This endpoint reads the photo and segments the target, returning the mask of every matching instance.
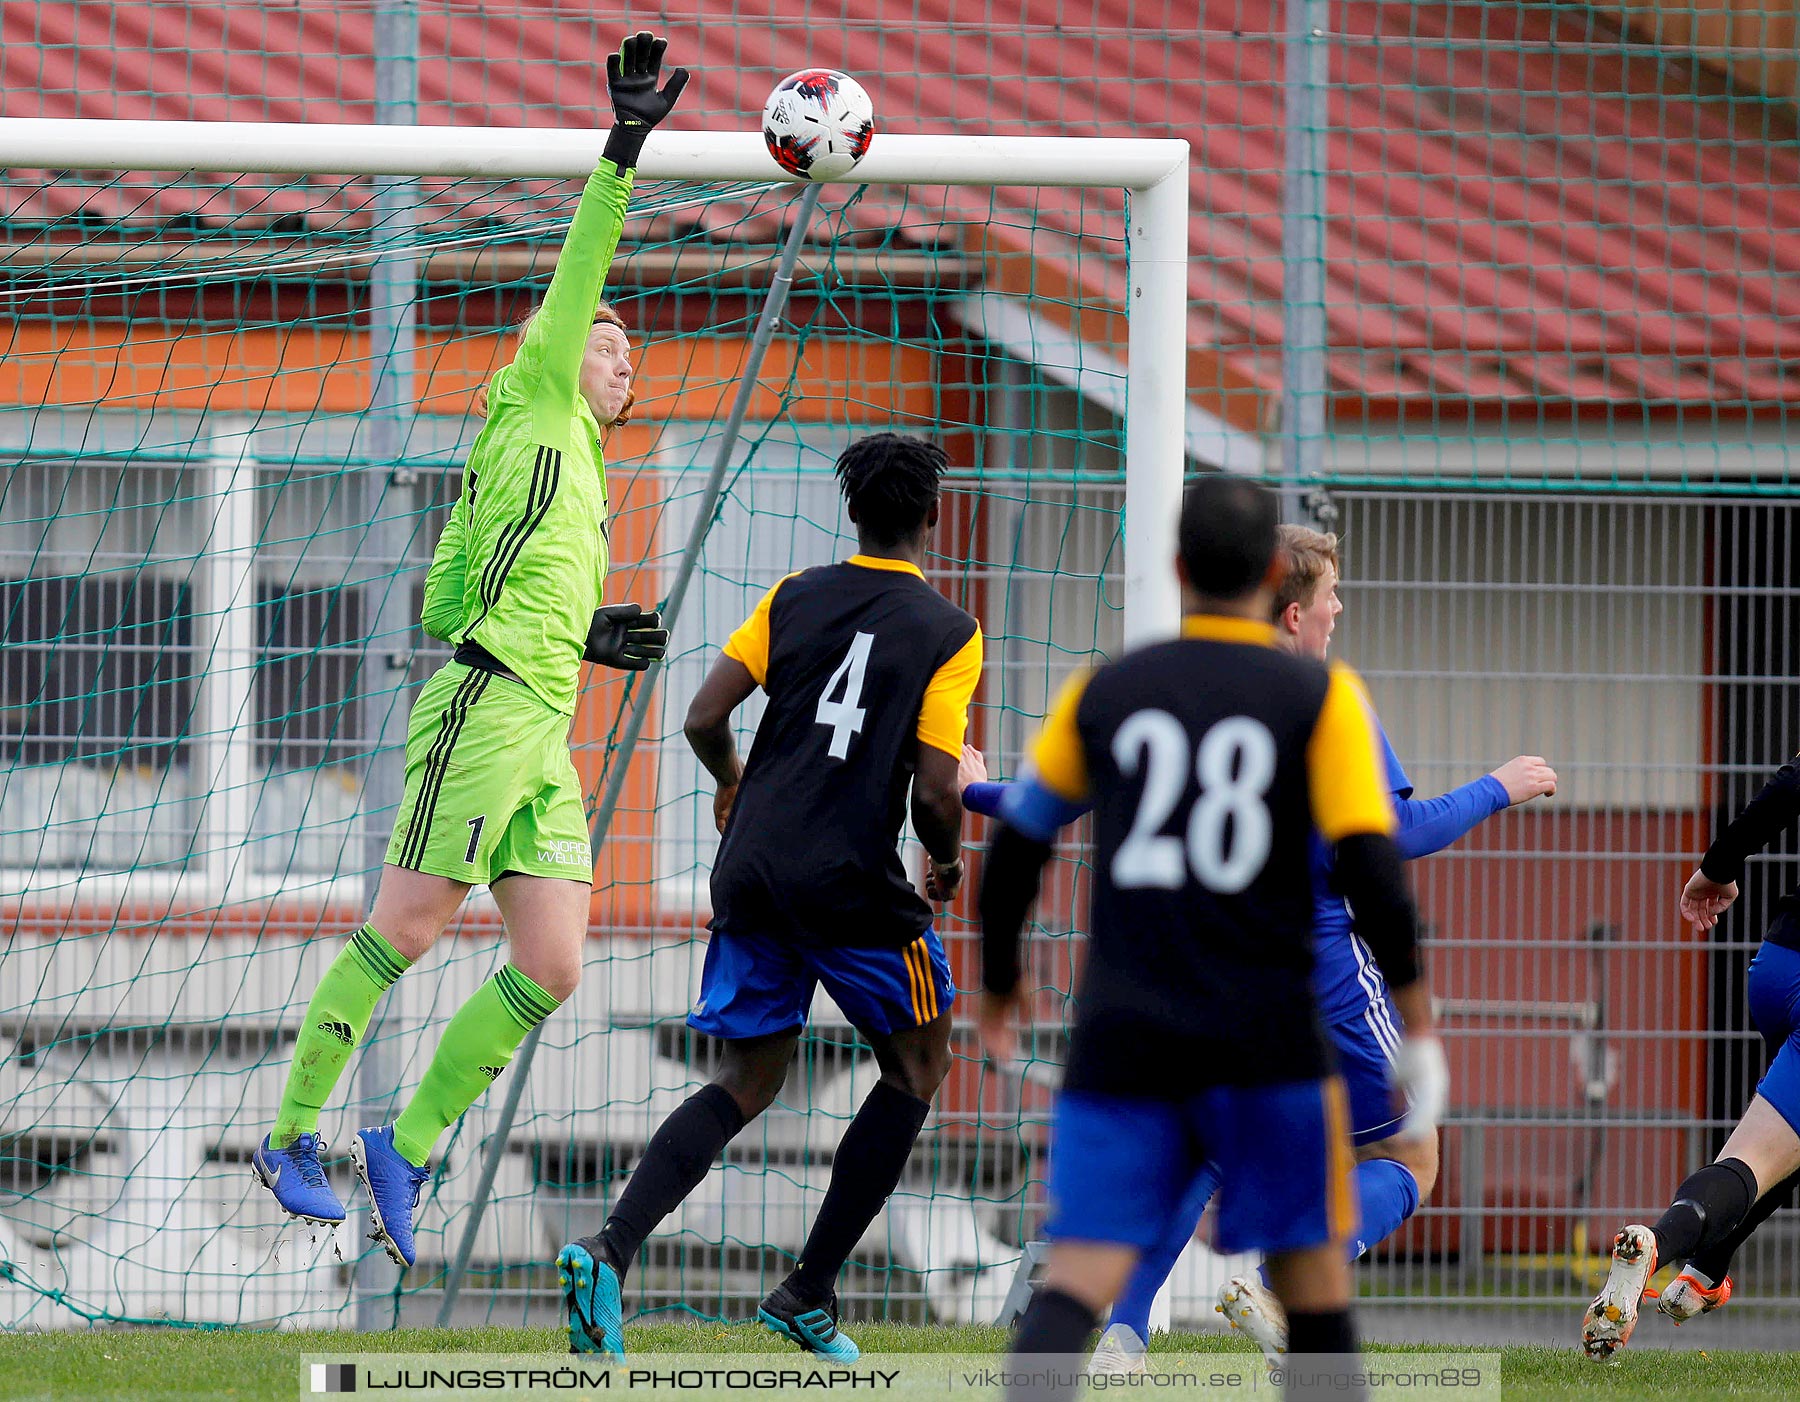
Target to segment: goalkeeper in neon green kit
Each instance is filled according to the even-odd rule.
[[[424,685],[409,720],[405,792],[371,917],[329,967],[306,1011],[274,1129],[254,1156],[255,1173],[291,1215],[321,1224],[346,1217],[320,1166],[319,1116],[383,994],[438,937],[473,885],[489,884],[506,926],[510,959],[453,1016],[416,1093],[392,1124],[358,1131],[350,1147],[359,1180],[371,1194],[374,1236],[403,1267],[414,1262],[413,1215],[435,1141],[503,1071],[523,1038],[573,992],[579,979],[594,870],[582,794],[567,742],[582,660],[639,671],[664,655],[668,638],[657,616],[630,605],[599,607],[608,564],[606,480],[598,442],[601,430],[623,421],[631,406],[630,348],[623,320],[600,300],[646,134],[668,114],[689,76],[678,68],[657,88],[666,41],[639,32],[607,61],[615,124],[578,206],[544,302],[524,326],[515,358],[495,375],[484,399],[487,421],[468,460],[463,487],[428,571],[421,622],[427,633],[457,646],[454,658]]]

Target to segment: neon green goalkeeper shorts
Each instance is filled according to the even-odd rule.
[[[427,681],[412,709],[408,726],[405,793],[386,857],[387,863],[472,884],[488,884],[508,872],[592,882],[593,859],[580,782],[567,745],[570,717],[546,705],[524,684],[452,661]]]

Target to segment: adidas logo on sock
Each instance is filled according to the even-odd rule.
[[[353,1046],[355,1041],[355,1035],[350,1025],[344,1022],[327,1020],[321,1022],[316,1026],[318,1030],[334,1037],[346,1046]]]
[[[496,1079],[502,1072],[504,1067],[500,1066],[486,1065],[482,1065],[477,1068],[486,1075],[490,1082]]]

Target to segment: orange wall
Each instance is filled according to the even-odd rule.
[[[0,326],[0,403],[208,410],[213,412],[356,413],[369,404],[374,361],[367,332],[339,327],[307,326],[157,333],[133,332],[124,322],[67,325],[27,322]],[[748,412],[752,420],[785,416],[809,422],[840,418],[845,400],[910,417],[934,417],[939,368],[932,353],[916,346],[821,338],[810,340],[802,357],[794,341],[780,337],[771,345]],[[749,346],[739,337],[700,336],[650,344],[639,351],[639,378],[647,418],[662,420],[719,418],[729,407]],[[501,334],[452,334],[426,328],[418,336],[419,409],[427,413],[462,413],[497,365],[504,344]],[[793,394],[785,404],[779,391],[793,376]]]

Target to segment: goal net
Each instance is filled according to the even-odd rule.
[[[1003,775],[1068,670],[1172,619],[1165,538],[1194,430],[1183,406],[1186,149],[1181,143],[883,138],[853,184],[828,188],[806,232],[790,300],[734,442],[721,442],[795,197],[751,137],[676,136],[652,144],[606,295],[633,326],[640,406],[608,442],[613,599],[662,600],[698,519],[703,543],[639,744],[621,743],[641,681],[587,674],[572,732],[592,817],[604,823],[582,988],[545,1026],[508,1125],[505,1078],[447,1135],[420,1210],[419,1262],[403,1279],[356,1232],[289,1228],[249,1167],[276,1108],[297,1021],[322,970],[363,917],[394,815],[405,711],[445,652],[416,627],[423,573],[479,424],[471,405],[546,282],[597,137],[575,133],[356,129],[13,122],[3,279],[8,325],[0,375],[0,914],[7,974],[0,995],[0,1325],[47,1328],[99,1321],[339,1326],[435,1318],[450,1265],[469,1236],[457,1321],[549,1322],[557,1246],[598,1226],[659,1121],[708,1076],[719,1048],[684,1025],[701,966],[713,838],[708,782],[681,739],[680,716],[719,645],[775,579],[854,549],[829,468],[856,434],[898,428],[937,439],[954,464],[927,574],[982,621],[991,643],[971,733]],[[992,1320],[1042,1209],[1045,1078],[997,1076],[959,1031],[957,1060],[899,1190],[857,1252],[842,1291],[850,1310],[925,1320]],[[820,1201],[838,1137],[877,1073],[868,1050],[822,996],[780,1098],[652,1242],[634,1279],[645,1305],[738,1311],[786,1273]],[[356,1127],[388,1119],[422,1074],[446,1019],[505,956],[495,907],[478,889],[440,942],[390,993],[322,1126],[339,1197],[354,1203],[344,1147]],[[1054,936],[1039,942],[1037,1062],[1057,1059],[1075,946]],[[942,920],[959,986],[976,982],[967,895]],[[1062,865],[1040,916],[1050,936],[1067,934],[1081,866]],[[719,462],[725,491],[708,518],[706,482]],[[736,717],[745,744],[759,714],[754,701]]]

